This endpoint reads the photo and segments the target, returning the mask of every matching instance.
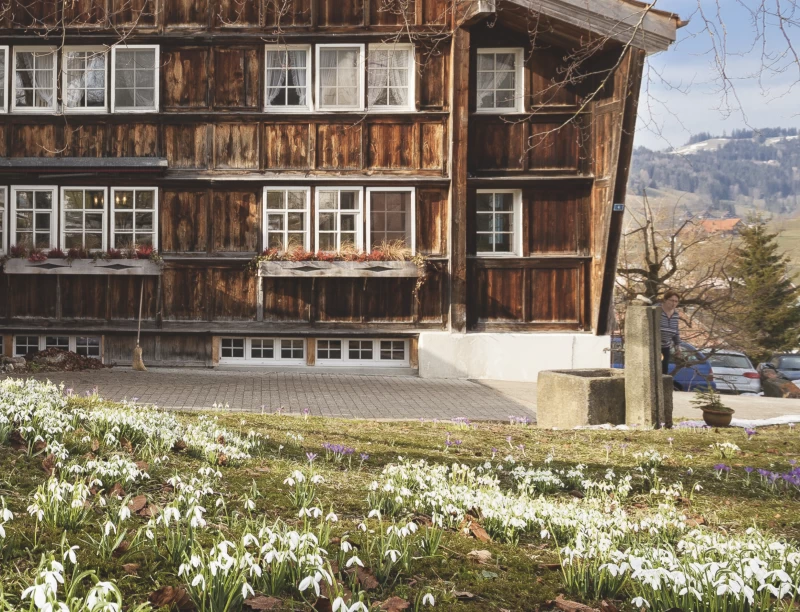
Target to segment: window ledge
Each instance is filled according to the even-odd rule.
[[[156,276],[161,275],[162,265],[149,260],[133,260],[129,259],[109,260],[96,260],[85,259],[68,261],[64,259],[50,259],[40,262],[33,262],[23,258],[14,258],[6,261],[3,267],[6,274],[15,274],[38,275],[45,274],[68,275],[114,275],[137,276]]]
[[[416,278],[419,274],[419,270],[416,264],[410,261],[368,261],[364,262],[342,261],[327,262],[323,261],[262,261],[258,270],[258,275],[264,277],[383,277]]]

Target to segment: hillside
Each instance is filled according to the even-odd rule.
[[[642,147],[635,149],[630,176],[629,193],[633,196],[641,195],[644,190],[653,195],[664,194],[670,199],[681,198],[682,194],[691,194],[696,197],[682,197],[681,205],[693,213],[705,212],[713,216],[737,215],[744,216],[749,212],[759,210],[775,215],[795,216],[800,213],[800,137],[795,130],[770,129],[757,134],[745,131],[737,132],[729,137],[714,137],[709,134],[696,135],[685,146],[669,152],[656,152]]]

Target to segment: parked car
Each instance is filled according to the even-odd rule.
[[[747,356],[740,352],[728,351],[721,351],[709,354],[708,361],[711,366],[717,391],[723,392],[748,393],[760,394],[762,390],[761,377]]]
[[[792,381],[800,380],[800,354],[776,354],[767,362],[767,366],[770,366],[778,371],[783,376]]]
[[[673,351],[669,366],[669,374],[674,376],[673,384],[675,389],[681,391],[693,391],[710,389],[716,389],[712,368],[705,355],[695,347],[683,341],[680,346],[680,351],[677,355]],[[612,336],[611,345],[611,359],[613,368],[624,369],[624,351],[622,338],[618,336]]]

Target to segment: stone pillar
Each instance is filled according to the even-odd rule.
[[[660,319],[659,306],[648,306],[636,301],[628,306],[625,321],[625,377],[626,399],[626,423],[630,426],[635,425],[645,428],[660,428],[662,423],[667,423],[665,406],[664,387],[661,368],[660,333]]]

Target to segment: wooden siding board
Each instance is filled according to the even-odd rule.
[[[267,278],[263,278],[264,302],[264,321],[293,321],[300,322],[308,320],[311,297],[311,288],[314,283],[314,279]]]
[[[165,152],[170,168],[175,169],[205,169],[209,167],[209,160],[208,137],[209,127],[205,124],[182,124],[164,125],[164,132]]]
[[[207,191],[169,190],[163,190],[160,205],[160,222],[161,244],[162,251],[169,253],[194,252],[207,252],[208,248],[207,232],[209,195]]]
[[[206,300],[207,290],[205,268],[184,266],[178,267],[168,267],[164,271],[162,279],[164,300],[163,307],[164,314],[163,319],[169,321],[195,321],[206,320],[207,316]]]
[[[209,93],[210,53],[208,49],[200,48],[181,48],[162,52],[161,56],[163,80],[162,98],[164,107],[168,109],[205,109],[209,107]]]
[[[158,126],[154,124],[119,124],[111,126],[111,131],[109,157],[160,157],[160,150],[158,132]]]
[[[448,193],[442,189],[417,189],[417,213],[416,217],[417,245],[417,251],[426,255],[443,256],[447,254],[448,201]]]
[[[523,159],[526,154],[523,123],[517,122],[508,122],[496,117],[475,119],[471,131],[472,169],[476,171],[517,170],[523,170]]]
[[[235,28],[256,27],[260,26],[261,0],[216,0],[212,4],[212,17],[214,25],[219,28]]]
[[[339,0],[317,0],[319,4],[319,26],[354,26],[363,25],[365,13],[364,8],[364,2],[370,0],[351,0],[347,1]]]
[[[214,61],[215,85],[214,100],[215,108],[223,109],[228,108],[258,108],[260,97],[260,88],[261,56],[263,52],[263,47],[238,48],[223,48],[217,47],[214,51]]]
[[[232,169],[236,170],[253,169],[258,169],[260,165],[259,133],[260,127],[258,123],[245,124],[239,123],[226,123],[214,126],[214,166],[218,169]]]
[[[157,309],[157,289],[158,279],[151,277],[113,276],[108,278],[110,291],[107,299],[110,303],[110,319],[115,320],[138,320],[140,295],[142,296],[142,320],[155,321]]]
[[[101,26],[106,24],[107,17],[106,6],[106,0],[72,0],[69,2],[65,2],[63,7],[64,13],[63,18],[65,27]]]
[[[212,269],[211,292],[213,297],[212,308],[210,315],[212,321],[256,320],[256,292],[257,278],[249,271],[240,266],[236,268],[216,268]]]
[[[418,141],[415,137],[415,124],[401,123],[396,124],[378,123],[369,125],[367,129],[369,146],[367,161],[368,169],[403,170],[409,170],[415,168],[414,150]]]
[[[580,286],[581,276],[579,268],[562,268],[560,269],[536,269],[528,271],[531,276],[529,300],[532,306],[531,318],[532,322],[579,323],[581,318],[580,298],[581,292]]]
[[[313,127],[307,123],[266,123],[264,132],[265,168],[269,170],[280,170],[284,169],[299,170],[310,169],[312,165],[311,160],[312,147],[310,138]]]
[[[11,126],[11,157],[55,157],[60,148],[60,130],[56,131],[56,126],[51,124],[26,124],[14,122]]]
[[[397,26],[410,27],[416,24],[416,0],[368,0],[369,6],[369,24],[375,26]],[[418,0],[422,2],[425,0]]]
[[[212,252],[256,252],[259,246],[260,224],[259,204],[261,200],[260,193],[252,191],[217,191],[213,192],[211,221],[212,229]]]
[[[73,127],[68,125],[64,127],[64,143],[61,155],[67,157],[88,157],[97,158],[104,157],[107,152],[107,142],[108,126],[101,124],[86,124]]]
[[[165,18],[165,25],[172,27],[201,27],[208,24],[209,0],[161,0]]]
[[[10,305],[9,310],[10,316],[22,318],[39,317],[52,319],[56,317],[56,298],[58,277],[45,275],[38,276],[14,275],[7,275],[8,280]]]
[[[151,27],[157,25],[157,19],[159,12],[157,9],[157,0],[109,0],[110,4],[110,15],[112,23],[116,26],[125,27]]]
[[[265,22],[267,26],[287,27],[308,26],[312,24],[312,13],[314,8],[316,8],[316,3],[312,0],[265,0]]]
[[[317,168],[327,170],[353,170],[360,169],[362,164],[362,123],[357,124],[321,124],[317,126]]]

